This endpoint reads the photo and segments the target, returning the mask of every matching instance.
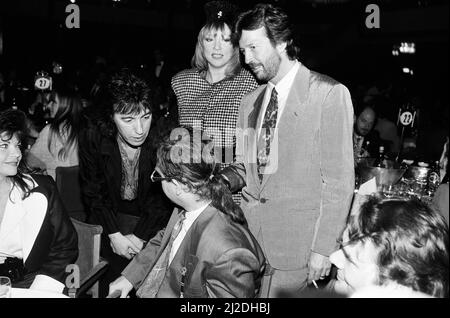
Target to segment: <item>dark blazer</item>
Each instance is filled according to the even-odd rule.
[[[51,177],[40,175],[31,175],[33,182],[27,181],[31,187],[30,195],[22,200],[21,196],[22,192],[15,186],[11,193],[11,198],[4,209],[14,214],[14,218],[4,219],[3,228],[7,228],[0,236],[0,240],[8,235],[8,229],[11,230],[19,226],[23,235],[23,257],[26,274],[36,276],[30,288],[52,290],[58,292],[62,292],[65,282],[67,264],[74,264],[78,256],[78,241],[76,231],[60,199],[55,183]]]
[[[184,297],[199,297],[203,298],[226,297],[255,297],[259,291],[261,280],[264,270],[265,259],[262,250],[246,226],[240,225],[231,221],[228,217],[209,205],[194,222],[186,234],[167,271],[161,287],[156,297],[177,298],[181,296],[182,271],[185,271],[184,282]],[[122,273],[125,278],[131,282],[136,289],[140,287],[163,251],[169,241],[172,230],[178,218],[179,209],[175,209],[165,231],[160,231],[132,261]]]
[[[120,231],[117,216],[119,203],[121,199],[120,192],[122,172],[121,156],[115,135],[108,132],[93,120],[89,120],[87,127],[83,129],[79,137],[79,155],[80,179],[83,199],[88,210],[90,222],[102,225],[106,235]],[[139,176],[137,200],[140,212],[140,219],[134,230],[136,236],[146,241],[155,235],[167,222],[173,207],[168,199],[163,195],[160,183],[152,183],[150,179],[154,166],[151,160],[153,150],[151,141],[148,137],[142,146],[139,159]]]

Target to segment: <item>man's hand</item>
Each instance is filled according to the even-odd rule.
[[[136,254],[139,253],[140,249],[131,241],[126,237],[121,234],[120,232],[115,232],[117,233],[110,234],[108,235],[110,239],[110,244],[114,253],[123,257],[130,259]]]
[[[312,280],[316,280],[323,279],[327,276],[329,275],[331,267],[331,262],[329,261],[329,257],[324,256],[320,254],[313,252],[311,252],[310,261],[309,259],[308,268],[309,269],[308,276],[308,284],[312,282]]]
[[[139,251],[141,251],[143,247],[145,241],[137,237],[133,234],[129,234],[124,236],[129,239],[135,246],[139,248]]]
[[[109,285],[109,295],[110,295],[115,291],[120,291],[121,293],[120,299],[121,298],[126,298],[129,292],[133,289],[133,285],[123,276],[121,276]]]

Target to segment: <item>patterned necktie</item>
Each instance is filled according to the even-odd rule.
[[[278,104],[277,93],[275,87],[272,90],[270,99],[266,109],[262,125],[261,133],[258,144],[259,146],[257,159],[258,167],[258,173],[260,181],[262,183],[263,175],[263,170],[269,161],[270,147],[275,131],[277,121],[278,109]]]
[[[156,263],[141,286],[136,293],[137,296],[141,298],[154,298],[158,292],[160,288],[166,273],[167,269],[169,265],[169,258],[171,249],[174,241],[180,232],[182,228],[183,223],[185,219],[185,210],[179,213],[179,218],[172,231],[170,239],[164,250]]]

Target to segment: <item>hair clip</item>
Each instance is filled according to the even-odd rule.
[[[218,11],[217,16],[218,19],[222,18],[223,12],[222,11]]]
[[[209,178],[209,180],[211,180],[216,176],[213,174],[211,174]]]

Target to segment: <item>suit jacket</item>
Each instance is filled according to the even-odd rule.
[[[182,275],[182,271],[186,270],[184,281],[184,297],[255,297],[259,289],[265,262],[262,250],[250,232],[246,227],[233,222],[225,215],[209,205],[194,222],[186,234],[167,271],[161,287],[156,297],[180,297]],[[160,231],[134,259],[122,273],[125,278],[131,282],[136,289],[140,287],[170,240],[172,230],[178,218],[179,209],[175,209],[165,231]]]
[[[256,147],[258,134],[254,132],[264,97],[266,84],[245,96],[241,104],[238,126],[236,162],[222,171],[230,181],[233,191],[245,186],[242,191],[243,199],[241,206],[249,223],[249,227],[261,245],[271,266],[283,270],[306,269],[311,251],[327,256],[336,249],[336,240],[344,226],[350,205],[354,186],[354,170],[352,140],[353,110],[350,95],[346,87],[330,78],[312,71],[301,64],[287,99],[285,107],[278,124],[278,140],[277,147],[271,147],[271,152],[277,153],[278,167],[270,174],[266,174],[261,183],[258,178],[256,159]]]
[[[80,179],[83,199],[90,215],[90,222],[102,225],[106,235],[120,231],[117,215],[121,198],[120,192],[122,173],[122,167],[120,151],[114,134],[108,134],[93,123],[90,123],[87,128],[82,131],[79,137],[79,153]],[[173,208],[170,202],[163,194],[160,183],[151,183],[150,176],[154,169],[154,165],[151,160],[153,149],[149,136],[142,146],[139,159],[139,175],[137,199],[140,212],[140,218],[134,230],[136,236],[146,241],[155,235],[159,230],[163,228],[170,216],[170,212]]]
[[[19,226],[23,244],[22,249],[24,266],[27,273],[36,275],[30,288],[62,292],[64,287],[67,265],[74,264],[78,256],[78,243],[76,231],[60,200],[56,186],[51,177],[40,175],[32,175],[33,181],[26,181],[31,187],[30,195],[22,200],[22,191],[15,186],[11,193],[11,199],[7,201],[5,209],[5,217],[1,225],[0,242],[8,237],[10,231]],[[8,213],[11,217],[6,217]]]

